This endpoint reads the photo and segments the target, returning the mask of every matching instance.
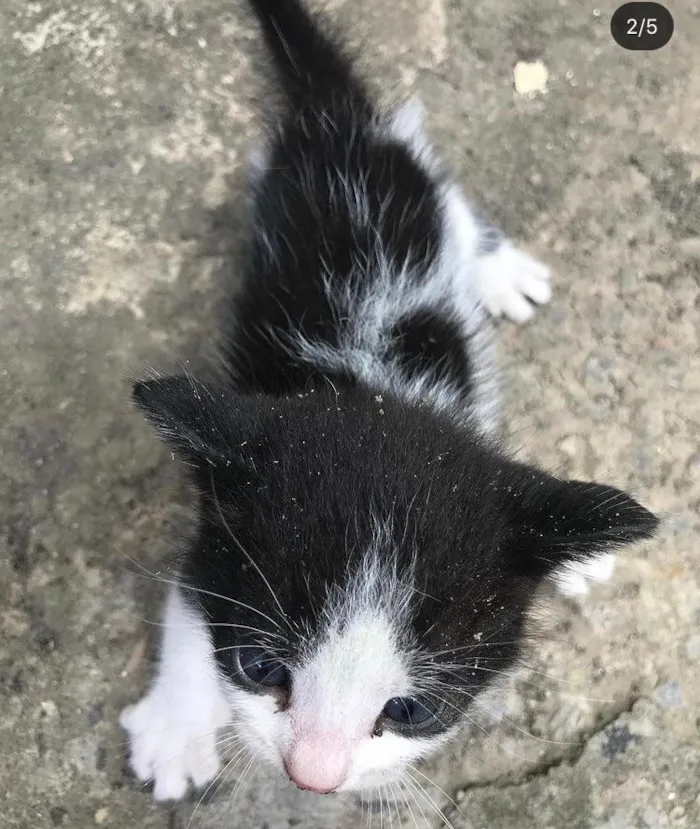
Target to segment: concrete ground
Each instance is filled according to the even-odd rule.
[[[624,52],[609,36],[609,20],[616,4],[547,0],[331,0],[332,14],[362,48],[367,69],[388,96],[417,91],[425,103],[436,140],[460,181],[507,232],[552,264],[556,274],[554,302],[523,329],[500,325],[514,438],[524,454],[568,475],[589,476],[627,487],[667,519],[660,540],[624,556],[614,581],[576,604],[549,597],[542,642],[500,709],[425,770],[428,795],[457,829],[697,829],[700,823],[700,559],[696,537],[700,499],[700,366],[697,353],[700,301],[700,9],[689,0],[670,3],[677,24],[673,40],[658,53]],[[246,153],[256,140],[256,111],[261,99],[255,36],[237,0],[0,0],[0,397],[2,549],[0,560],[0,826],[5,827],[186,827],[196,800],[173,811],[158,806],[125,775],[118,711],[145,687],[152,620],[159,617],[159,586],[141,575],[132,559],[151,569],[163,566],[188,519],[187,498],[169,457],[129,406],[128,374],[148,362],[168,369],[178,357],[196,364],[207,358],[212,315],[223,289],[223,263],[240,239]],[[396,811],[294,792],[261,774],[197,809],[191,827],[339,828],[361,826],[361,810],[376,825],[441,825],[425,796]],[[532,95],[513,90],[515,64],[542,61]]]

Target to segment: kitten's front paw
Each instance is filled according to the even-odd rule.
[[[550,272],[548,267],[516,248],[509,241],[505,241],[493,252],[479,257],[477,275],[480,294],[486,308],[492,316],[499,318],[502,314],[517,323],[524,323],[534,314],[534,304],[546,304],[551,297]]]
[[[156,685],[138,704],[125,708],[120,717],[121,726],[129,733],[130,752],[129,763],[137,778],[143,782],[154,781],[154,797],[157,801],[180,800],[187,791],[190,781],[199,789],[215,778],[221,767],[217,749],[217,730],[226,724],[228,716],[219,704],[214,711],[194,710],[173,705],[172,695]]]
[[[557,588],[562,595],[569,597],[584,596],[590,592],[591,583],[609,581],[612,577],[615,567],[615,554],[605,554],[588,562],[568,565],[554,577]]]

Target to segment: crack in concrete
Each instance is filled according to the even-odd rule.
[[[498,778],[484,783],[464,784],[456,786],[453,790],[451,797],[452,803],[458,803],[459,798],[470,792],[488,789],[501,790],[518,787],[528,783],[536,778],[548,775],[551,771],[564,765],[575,766],[584,753],[591,740],[618,720],[623,715],[631,712],[635,705],[644,697],[640,694],[631,694],[622,704],[611,711],[601,712],[602,718],[598,724],[583,736],[580,742],[558,756],[544,761],[520,777],[512,778]],[[458,804],[457,807],[449,807],[444,810],[447,817],[461,810]]]

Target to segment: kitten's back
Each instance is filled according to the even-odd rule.
[[[336,384],[351,385],[358,382],[395,392],[412,401],[426,399],[460,417],[484,423],[493,404],[492,373],[482,309],[467,277],[476,236],[470,211],[462,209],[431,156],[416,110],[408,107],[380,114],[372,105],[348,58],[297,0],[251,0],[289,105],[279,127],[259,157],[254,184],[250,246],[242,294],[236,298],[236,329],[229,338],[227,356],[238,385],[271,393],[303,391],[321,375]]]

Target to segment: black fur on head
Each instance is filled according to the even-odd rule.
[[[511,459],[503,451],[426,407],[410,406],[393,396],[360,387],[336,391],[325,385],[286,397],[240,394],[182,376],[138,383],[133,398],[160,435],[185,462],[199,494],[200,530],[182,578],[195,589],[228,598],[196,593],[210,620],[231,620],[275,637],[283,629],[290,660],[319,626],[324,599],[334,586],[342,589],[376,540],[378,522],[389,529],[385,553],[395,556],[398,579],[413,588],[405,634],[405,649],[424,654],[443,654],[430,662],[449,665],[454,676],[455,654],[469,645],[469,658],[491,660],[503,670],[516,656],[525,613],[537,586],[564,565],[651,536],[658,520],[624,492],[599,484],[563,481]],[[239,628],[213,627],[216,648],[227,648],[246,637]],[[489,679],[488,673],[468,677],[470,689]],[[229,649],[220,651],[222,667],[227,667]]]

